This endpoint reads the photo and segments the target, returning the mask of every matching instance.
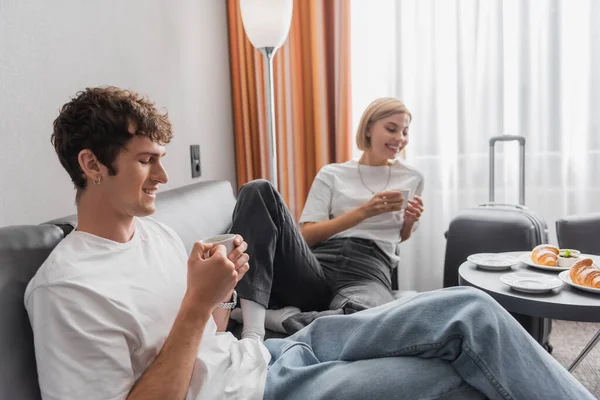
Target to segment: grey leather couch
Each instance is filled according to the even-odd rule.
[[[36,400],[40,399],[33,345],[33,336],[27,315],[23,303],[23,298],[26,286],[39,267],[64,236],[63,232],[59,227],[52,225],[42,225],[38,226],[13,226],[0,229],[0,390],[0,400]]]
[[[23,298],[26,286],[37,270],[57,244],[76,226],[76,216],[72,215],[39,225],[12,226],[0,228],[0,400],[40,400],[40,394],[37,378],[32,332],[23,302]],[[230,228],[232,211],[235,205],[235,197],[230,183],[225,180],[199,183],[161,193],[157,197],[157,210],[153,217],[174,229],[182,239],[189,253],[195,241],[207,237],[226,232]],[[447,396],[438,399],[481,399],[481,395],[462,392],[459,397]],[[241,327],[232,322],[229,328],[237,337]],[[271,333],[267,337],[275,335]]]

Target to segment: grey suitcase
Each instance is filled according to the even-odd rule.
[[[458,268],[471,254],[488,252],[529,251],[539,244],[548,243],[548,232],[546,222],[533,212],[524,206],[525,200],[525,138],[521,136],[504,135],[490,138],[490,143],[489,171],[490,175],[489,202],[476,207],[462,210],[452,220],[446,235],[447,240],[445,258],[443,287],[458,286]],[[500,204],[494,202],[495,194],[495,144],[500,141],[518,141],[520,145],[520,155],[519,204]],[[513,313],[513,315],[536,340],[550,351],[552,347],[548,346],[548,337],[551,327],[551,320],[531,317]]]

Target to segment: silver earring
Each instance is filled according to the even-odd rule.
[[[101,177],[98,177],[97,179],[92,182],[96,185],[99,185],[101,182]]]

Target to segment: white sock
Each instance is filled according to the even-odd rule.
[[[243,324],[242,335],[242,339],[247,338],[254,338],[262,342],[264,340],[265,330],[265,308],[261,305],[255,302],[245,299],[241,299],[240,304],[242,315]]]
[[[270,330],[282,333],[287,333],[283,327],[282,322],[288,318],[292,316],[301,312],[300,308],[289,306],[279,309],[275,310],[267,309],[265,319],[265,327]]]
[[[302,311],[298,308],[290,306],[277,310],[265,309],[265,328],[273,331],[282,333],[286,333],[282,325],[283,321],[292,316]],[[230,313],[230,318],[241,324],[243,323],[243,314],[241,308],[236,308]]]

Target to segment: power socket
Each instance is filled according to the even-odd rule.
[[[190,150],[191,168],[192,178],[199,177],[201,176],[200,149],[199,145],[190,145]]]

